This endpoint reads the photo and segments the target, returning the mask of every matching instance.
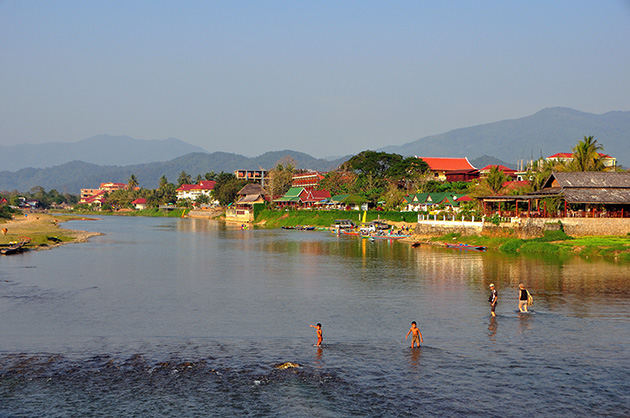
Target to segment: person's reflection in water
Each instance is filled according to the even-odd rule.
[[[532,326],[531,321],[531,314],[525,313],[521,313],[517,316],[519,316],[519,333],[521,336],[525,336],[526,332],[531,329]]]
[[[488,334],[490,338],[491,341],[495,341],[496,333],[497,335],[498,325],[496,317],[492,316],[490,319],[490,322],[488,328],[489,333]]]
[[[319,368],[323,367],[324,366],[322,360],[322,353],[323,351],[320,345],[319,347],[318,345],[315,360],[315,366]]]
[[[410,367],[415,370],[419,368],[420,365],[421,355],[422,350],[419,346],[418,348],[410,350],[409,359]]]

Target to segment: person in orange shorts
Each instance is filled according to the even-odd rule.
[[[407,337],[411,334],[412,334],[412,339],[411,346],[412,350],[414,347],[414,345],[416,342],[419,349],[421,341],[423,344],[423,338],[421,333],[418,327],[417,326],[416,321],[411,322],[411,327],[407,334],[405,338],[407,341]]]
[[[320,348],[323,340],[322,326],[321,323],[319,323],[315,326],[316,325],[310,325],[310,327],[316,328],[317,332],[317,337],[318,339],[316,344],[314,345]]]

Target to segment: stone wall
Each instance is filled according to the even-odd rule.
[[[432,221],[418,221],[415,232],[419,236],[439,236],[451,233],[458,233],[464,236],[472,235],[515,236],[519,238],[534,238],[543,236],[545,231],[563,229],[567,235],[575,237],[589,235],[626,235],[630,233],[630,218],[561,218],[557,219],[523,218],[510,223],[502,223],[498,226],[488,222]]]

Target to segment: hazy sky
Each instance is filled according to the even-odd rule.
[[[320,157],[352,153],[410,142],[422,137],[462,127],[527,116],[547,107],[564,106],[594,113],[630,109],[630,0],[426,1],[125,1],[52,1],[0,0],[0,145],[49,142],[75,142],[98,134],[127,135],[140,139],[178,138],[211,151],[225,151],[251,156],[274,150],[292,149]]]

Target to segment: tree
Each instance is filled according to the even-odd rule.
[[[235,201],[237,193],[247,182],[243,180],[238,180],[234,174],[222,172],[216,175],[216,183],[213,190],[214,197],[219,201],[222,206],[226,206]]]
[[[320,183],[320,189],[327,190],[333,195],[344,194],[349,194],[355,192],[354,187],[357,178],[357,174],[347,171],[331,171],[326,174]]]
[[[214,171],[210,171],[212,172],[205,173],[204,178],[209,181],[213,181],[216,180],[217,176],[217,175]]]
[[[192,179],[190,175],[184,171],[182,171],[179,176],[178,181],[178,187],[179,187],[184,184],[190,184],[192,183]]]
[[[201,174],[200,174],[198,174],[195,181],[196,183],[197,184],[201,184],[199,183],[205,179]]]
[[[159,183],[159,189],[162,189],[166,187],[169,183],[166,176],[164,175],[163,174],[160,178]]]
[[[493,194],[498,194],[503,189],[503,185],[508,179],[507,175],[501,170],[497,166],[493,166],[490,170],[486,178],[484,178],[482,182],[484,183]]]
[[[291,187],[295,170],[294,160],[289,157],[285,157],[283,160],[279,161],[275,167],[268,172],[268,179],[266,182],[265,187],[268,193],[273,197],[281,196],[285,194]]]
[[[571,164],[573,171],[602,171],[604,168],[602,157],[599,151],[603,151],[603,146],[597,143],[593,136],[583,136],[583,140],[579,141],[573,149],[573,159]]]
[[[138,185],[138,181],[137,177],[133,174],[129,177],[128,182],[128,190],[134,190]]]

